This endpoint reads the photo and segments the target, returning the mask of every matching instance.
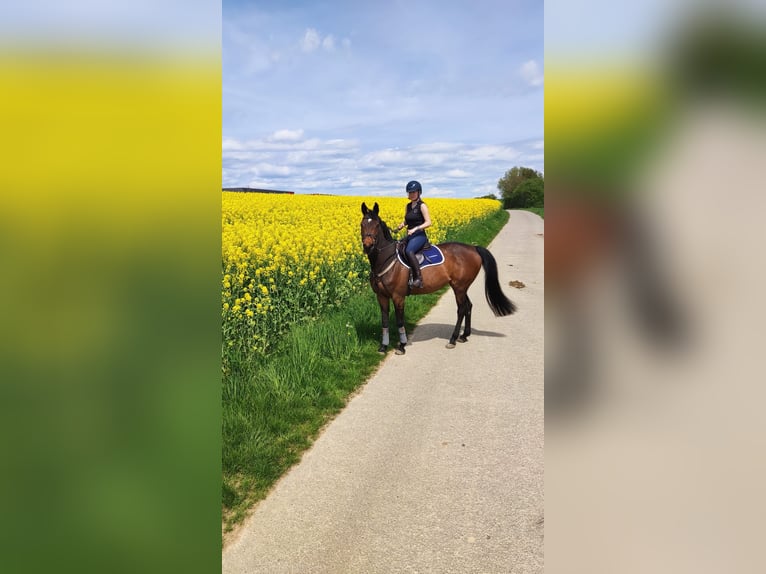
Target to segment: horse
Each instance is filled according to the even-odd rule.
[[[390,301],[393,300],[400,341],[394,353],[404,355],[407,342],[404,319],[406,296],[432,293],[449,284],[454,293],[457,304],[457,321],[446,348],[453,349],[456,342],[466,343],[471,333],[471,316],[472,304],[467,293],[482,267],[485,271],[485,297],[495,316],[506,316],[516,312],[516,305],[505,296],[499,284],[496,260],[486,248],[457,242],[447,242],[436,245],[443,255],[443,262],[437,265],[421,267],[422,287],[411,286],[408,281],[410,270],[397,255],[397,250],[402,243],[394,239],[389,228],[379,216],[379,207],[377,201],[370,210],[363,201],[361,208],[363,216],[361,223],[362,246],[371,266],[370,283],[379,303],[381,313],[382,337],[378,353],[386,354],[389,343],[389,319]],[[463,334],[459,331],[464,321]]]

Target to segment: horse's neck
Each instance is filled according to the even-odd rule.
[[[396,255],[396,241],[390,241],[384,240],[384,244],[383,247],[373,250],[368,256],[372,269],[378,271],[388,264]]]

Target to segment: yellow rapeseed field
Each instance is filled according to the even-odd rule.
[[[228,351],[263,352],[294,322],[316,316],[321,310],[342,304],[350,294],[367,286],[369,265],[362,251],[360,235],[361,203],[379,204],[381,218],[393,228],[403,219],[407,198],[319,196],[224,192],[222,199],[222,305],[223,343]],[[451,230],[459,228],[474,219],[484,217],[500,208],[499,201],[471,199],[464,200],[427,198],[433,224],[427,231],[430,241],[434,243],[448,240]]]

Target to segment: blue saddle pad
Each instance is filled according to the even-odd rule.
[[[416,254],[421,268],[440,264],[444,262],[444,257],[442,252],[436,245],[432,245]],[[404,260],[401,253],[397,252],[400,262],[404,265],[409,268],[409,264]]]

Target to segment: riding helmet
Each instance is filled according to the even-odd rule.
[[[417,181],[412,181],[408,182],[406,186],[406,190],[408,194],[411,192],[416,191],[414,192],[422,193],[422,189],[421,184]]]

